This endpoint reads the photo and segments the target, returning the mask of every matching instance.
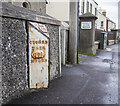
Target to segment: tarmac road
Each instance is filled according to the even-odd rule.
[[[50,83],[50,87],[47,89],[39,89],[24,96],[18,99],[16,99],[10,102],[9,104],[118,104],[118,58],[118,45],[112,45],[114,46],[110,46],[105,50],[99,50],[95,56],[81,56],[80,64],[78,65],[71,65],[63,66],[62,69],[62,77],[59,78],[55,80]]]

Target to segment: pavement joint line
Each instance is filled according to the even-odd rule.
[[[89,77],[87,81],[86,81],[84,85],[74,98],[72,99],[70,103],[73,104],[76,99],[80,96],[81,92],[83,92],[83,91],[87,86],[91,79],[91,77]]]

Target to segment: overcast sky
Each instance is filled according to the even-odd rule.
[[[109,18],[116,23],[117,27],[118,25],[118,3],[120,0],[94,0],[99,4],[97,5],[103,9],[105,9],[107,13],[107,17]]]

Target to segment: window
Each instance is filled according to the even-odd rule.
[[[87,12],[89,12],[89,2],[87,0]]]
[[[95,8],[95,16],[97,16],[97,8]]]
[[[22,4],[24,8],[30,8],[30,3],[28,2],[23,2],[23,4]]]
[[[104,22],[102,20],[101,22],[101,27],[105,26],[104,25]]]
[[[92,4],[90,4],[90,11],[92,14]]]
[[[84,10],[85,2],[83,0],[81,8],[81,13],[84,14]]]
[[[27,2],[23,2],[23,7],[28,8],[28,3]]]

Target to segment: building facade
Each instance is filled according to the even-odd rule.
[[[112,31],[110,30],[116,29],[116,23],[111,20],[108,18],[107,19],[107,24],[108,22],[107,27],[107,31]]]
[[[60,35],[65,37],[63,38],[65,39],[61,40],[61,44],[66,44],[64,43],[64,42],[69,40],[69,44],[68,42],[69,48],[68,50],[69,54],[69,62],[71,62],[71,64],[76,64],[78,60],[78,44],[79,26],[78,28],[79,22],[79,0],[76,0],[76,2],[71,1],[73,0],[57,1],[53,0],[49,0],[49,1],[46,7],[46,13],[51,16],[61,21],[68,22],[65,24],[70,24],[66,26],[69,26],[69,33],[66,34],[62,33],[60,33],[64,35]],[[67,39],[66,40],[66,36],[68,36],[69,34],[69,38]],[[64,45],[65,49],[67,46],[67,44],[66,46]],[[64,61],[63,64],[65,63]]]
[[[45,0],[39,0],[39,3],[37,0],[36,2],[33,0],[4,0],[2,1],[7,2],[17,6],[28,8],[32,10],[37,11],[44,13],[46,13],[46,5],[47,1]]]
[[[104,10],[100,7],[98,10],[98,16],[97,25],[97,29],[103,30],[109,32],[107,31],[111,31],[111,29],[116,29],[116,23],[115,23],[111,20],[108,18],[106,14],[107,14],[106,10]]]
[[[80,0],[79,5],[80,6],[79,11],[79,16],[89,12],[91,13],[97,17],[98,17],[98,6],[97,2],[94,1],[96,0]],[[97,19],[95,22],[95,28],[97,28]]]
[[[69,13],[70,15],[69,11],[70,13],[69,6],[70,8],[69,4],[70,6],[69,1],[69,0],[67,1],[69,2],[53,2],[53,0],[49,0],[48,4],[46,6],[46,13],[57,19],[61,21],[69,21]]]
[[[99,8],[98,11],[98,16],[97,25],[97,29],[103,30],[106,31],[106,30],[107,26],[106,28],[107,22],[107,18],[105,14],[107,12],[101,8]]]
[[[80,5],[79,12],[80,10],[79,15],[82,15],[88,12],[91,12],[93,15],[97,16],[98,12],[98,4],[93,0],[80,0],[79,5]]]
[[[53,0],[49,0],[48,4],[46,6],[46,13],[62,21],[69,21],[70,9],[70,0],[66,0],[65,2],[53,2]],[[79,16],[88,12],[90,12],[94,15],[97,16],[97,14],[98,4],[93,0],[79,0]]]
[[[46,13],[51,16],[61,21],[69,22],[70,18],[70,0],[61,1],[57,1],[57,2],[54,0],[39,0],[39,2],[34,2],[34,0],[20,0],[20,2],[17,1],[19,0],[4,0],[2,1],[8,2],[14,5],[22,7],[28,8],[32,10],[38,11],[44,13]],[[109,30],[114,29],[116,28],[116,24],[106,16],[106,11],[101,8],[98,9],[98,4],[94,1],[96,0],[78,0],[79,2],[79,16],[84,14],[88,12],[89,12],[98,17],[98,18],[95,23],[95,28],[98,29],[106,31],[111,31]]]

